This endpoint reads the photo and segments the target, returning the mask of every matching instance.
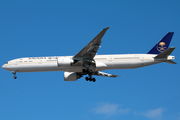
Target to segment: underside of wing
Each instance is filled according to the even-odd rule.
[[[79,61],[82,60],[89,62],[91,62],[96,54],[100,46],[102,37],[103,37],[105,33],[109,28],[108,26],[107,28],[105,28],[91,41],[79,52],[73,57],[73,60]]]
[[[93,75],[101,76],[108,77],[112,77],[114,78],[119,77],[123,77],[121,76],[116,75],[103,72],[98,71],[98,72],[93,73]]]

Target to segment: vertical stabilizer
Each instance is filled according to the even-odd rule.
[[[175,33],[173,32],[168,32],[154,47],[146,54],[159,54],[168,49],[170,43],[173,35]]]

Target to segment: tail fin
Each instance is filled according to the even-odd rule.
[[[146,54],[160,54],[161,53],[167,49],[168,49],[170,43],[173,36],[174,32],[168,32],[154,47]]]

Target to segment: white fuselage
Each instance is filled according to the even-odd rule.
[[[94,69],[94,71],[98,71],[110,69],[129,69],[142,67],[150,65],[155,64],[162,62],[164,62],[167,60],[173,60],[174,58],[174,56],[168,56],[168,58],[166,59],[155,59],[153,58],[157,55],[153,54],[116,54],[114,55],[96,55],[94,58],[96,65],[96,67],[91,69]],[[1,67],[4,69],[9,70],[7,71],[24,72],[31,72],[50,71],[59,71],[78,72],[82,72],[82,69],[86,68],[82,66],[65,66],[67,67],[58,66],[57,61],[58,58],[63,56],[56,56],[54,57],[34,57],[20,58],[9,61]],[[74,56],[65,56],[71,58]]]

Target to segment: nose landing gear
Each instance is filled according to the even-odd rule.
[[[15,76],[13,76],[14,79],[18,79],[17,78],[16,74]]]
[[[17,79],[16,72],[14,71],[12,71],[13,76],[14,74],[13,78],[16,79]]]

